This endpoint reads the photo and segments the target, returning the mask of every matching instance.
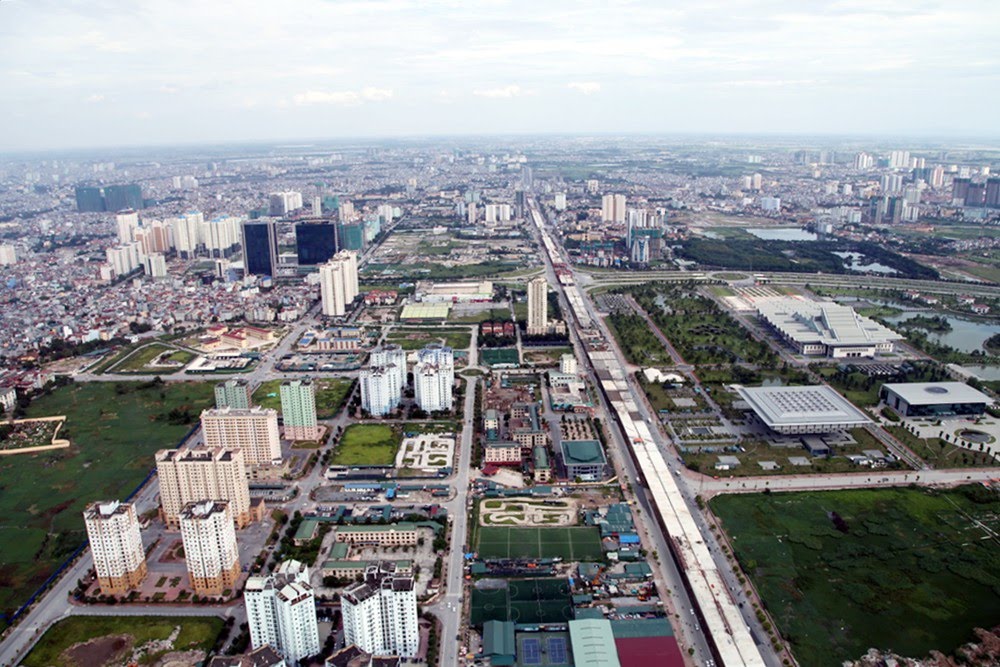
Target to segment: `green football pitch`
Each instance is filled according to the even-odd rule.
[[[560,557],[568,561],[603,560],[603,550],[600,543],[599,530],[595,527],[564,527],[560,528],[542,527],[508,527],[486,526],[479,529],[479,539],[477,547],[480,558],[549,558]]]

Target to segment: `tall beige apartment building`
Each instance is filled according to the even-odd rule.
[[[162,450],[156,453],[157,472],[160,490],[161,516],[168,528],[175,529],[179,528],[179,515],[184,506],[189,503],[208,499],[229,501],[229,510],[238,528],[243,528],[252,521],[250,496],[243,451],[239,449],[219,447],[196,447],[183,450]]]
[[[100,501],[89,504],[83,514],[98,581],[103,595],[126,595],[139,586],[146,576],[147,570],[137,514],[132,504],[115,501]]]
[[[239,555],[233,521],[227,501],[205,500],[186,504],[180,513],[180,528],[190,582],[195,594],[203,596],[221,596],[226,589],[234,590],[240,574]]]
[[[246,465],[268,465],[282,461],[277,410],[254,406],[248,409],[221,408],[205,410],[201,415],[201,423],[205,445],[209,447],[219,447],[238,448],[243,449]]]

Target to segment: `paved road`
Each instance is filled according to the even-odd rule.
[[[707,498],[719,494],[746,493],[770,489],[774,491],[797,491],[854,488],[860,487],[864,488],[917,485],[922,486],[947,486],[970,482],[981,482],[1000,479],[1000,467],[941,470],[885,471],[874,470],[865,472],[824,475],[799,475],[733,478],[716,479],[693,473],[685,474],[689,485],[697,489],[698,493]]]
[[[678,614],[680,618],[671,616],[670,620],[682,646],[694,648],[694,664],[705,664],[711,655],[704,633],[690,613],[694,606],[683,584],[683,578],[670,554],[667,539],[654,519],[655,513],[646,494],[633,492],[633,487],[629,482],[639,478],[620,430],[613,426],[612,413],[601,392],[595,392],[600,404],[602,421],[610,427],[605,430],[611,435],[611,445],[608,449],[609,460],[617,471],[622,484],[626,500],[631,504],[637,504],[640,511],[633,513],[645,549],[650,553],[656,552],[661,558],[650,561],[656,585],[667,610]],[[570,318],[572,312],[565,294],[565,290],[556,277],[553,264],[547,253],[543,251],[547,280],[556,288],[563,313]],[[585,360],[589,358],[576,326],[568,326],[577,359]],[[601,322],[591,301],[585,296],[585,304],[591,317],[596,324]],[[588,364],[586,371],[592,387],[600,386],[593,370]],[[685,654],[685,659],[690,665],[692,660]],[[606,331],[605,338],[613,340]],[[625,365],[618,350],[620,362]]]
[[[460,664],[460,624],[464,599],[464,555],[468,538],[468,515],[469,489],[473,439],[475,431],[474,421],[476,388],[479,382],[479,377],[469,377],[465,394],[464,421],[458,457],[457,472],[453,480],[456,491],[455,497],[446,504],[451,520],[451,542],[449,550],[445,556],[445,593],[432,605],[427,606],[442,622],[441,641],[441,665],[455,666]]]

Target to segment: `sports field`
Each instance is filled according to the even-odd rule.
[[[401,442],[400,432],[391,426],[382,424],[352,424],[346,428],[334,452],[331,462],[336,465],[393,465]]]
[[[200,410],[211,405],[214,396],[211,383],[178,383],[94,382],[57,388],[52,395],[40,397],[27,409],[30,417],[62,415],[68,416],[59,436],[71,440],[70,448],[31,455],[6,456],[0,459],[0,613],[15,610],[75,548],[84,542],[83,507],[92,500],[124,498],[152,469],[155,450],[174,446],[197,420]]]
[[[974,627],[993,628],[1000,619],[1000,504],[996,493],[975,485],[949,491],[897,489],[719,496],[710,503],[730,537],[741,566],[753,580],[782,634],[788,638],[802,667],[828,665],[858,659],[871,647],[892,650],[907,657],[924,658],[932,649],[948,653],[973,638]]]
[[[508,580],[491,582],[491,586],[479,585],[472,590],[470,625],[477,626],[488,620],[512,621],[523,624],[542,623],[563,623],[574,618],[569,586],[566,579],[527,579],[523,580]]]
[[[515,528],[492,526],[485,526],[480,528],[477,548],[480,558],[542,558],[561,557],[567,561],[578,561],[603,560],[604,556],[600,541],[599,530],[595,527],[566,527],[560,528],[538,527]]]

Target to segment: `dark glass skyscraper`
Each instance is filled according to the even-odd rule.
[[[75,188],[75,194],[77,210],[81,212],[102,212],[106,210],[102,193],[100,188],[94,187],[78,187]]]
[[[128,209],[139,210],[143,208],[143,200],[141,187],[137,184],[128,184],[122,185],[105,186],[104,190],[105,210],[115,212]]]
[[[260,275],[273,276],[277,265],[277,234],[275,222],[270,220],[259,220],[255,221],[245,221],[242,225],[242,242],[246,275]]]
[[[295,230],[298,261],[299,265],[317,265],[327,262],[339,249],[337,230],[337,226],[331,222],[326,221],[301,222],[295,225]]]

